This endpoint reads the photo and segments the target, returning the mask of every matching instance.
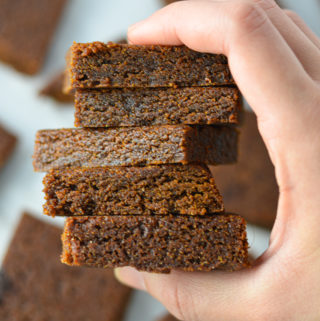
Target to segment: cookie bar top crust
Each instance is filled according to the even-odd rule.
[[[167,46],[151,45],[147,46],[109,43],[94,42],[92,43],[74,43],[71,47],[67,55],[67,71],[65,91],[69,91],[76,88],[133,87],[164,87],[197,86],[230,85],[235,85],[227,63],[227,58],[223,55],[219,55],[196,52],[184,46]]]
[[[118,282],[115,278],[111,269],[103,270],[82,268],[74,269],[61,264],[59,257],[61,253],[61,229],[51,225],[25,214],[22,218],[10,245],[0,271],[0,321],[24,321],[28,320],[39,321],[49,320],[70,321],[90,320],[101,321],[118,321],[122,319],[129,297],[131,290]]]
[[[17,138],[12,134],[8,132],[5,128],[0,125],[0,168],[4,165],[12,153],[15,147],[17,142]]]
[[[92,129],[86,128],[74,129],[44,130],[37,132],[34,156],[34,167],[36,171],[48,171],[52,169],[60,169],[68,167],[125,166],[177,163],[185,163],[200,162],[213,165],[236,162],[237,156],[237,131],[233,128],[222,126],[215,126],[194,127],[183,125],[171,126],[142,127],[128,127],[105,129]]]
[[[0,0],[0,60],[10,64],[19,71],[29,74],[34,74],[39,71],[42,65],[49,45],[57,25],[63,9],[66,4],[67,0]]]
[[[76,127],[109,127],[132,126],[171,125],[176,124],[194,124],[196,125],[237,123],[240,109],[240,93],[237,88],[221,87],[185,87],[183,88],[117,88],[96,90],[90,89],[76,90],[75,97],[75,123]]]
[[[132,266],[142,271],[167,273],[174,269],[178,269],[186,271],[210,271],[216,269],[231,270],[239,270],[247,265],[247,252],[246,225],[244,219],[239,216],[231,214],[223,214],[210,216],[196,216],[182,215],[174,216],[170,215],[162,216],[123,216],[85,217],[67,218],[63,236],[63,249],[62,262],[71,265],[86,266],[104,268],[111,267]]]
[[[45,214],[53,216],[85,216],[124,215],[144,215],[171,214],[202,215],[224,211],[222,199],[207,167],[199,165],[159,165],[143,167],[75,168],[63,170],[55,170],[48,173],[44,179],[44,188],[46,203],[44,207]]]

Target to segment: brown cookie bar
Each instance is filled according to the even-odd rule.
[[[106,268],[111,267],[131,266],[142,271],[167,273],[174,269],[178,269],[186,271],[210,271],[216,269],[231,270],[239,270],[247,265],[247,252],[246,225],[244,219],[237,215],[229,214],[203,216],[175,215],[156,216],[140,215],[92,217],[85,217],[67,218],[63,236],[63,249],[62,262],[70,265]]]
[[[117,321],[121,320],[126,308],[131,290],[117,282],[111,269],[103,270],[82,268],[74,269],[61,264],[59,257],[61,250],[60,229],[25,214],[22,219],[16,231],[2,266],[0,274],[0,320],[5,321],[48,320],[71,321],[87,320],[104,321]]]
[[[207,167],[199,165],[157,165],[159,166],[136,167],[114,167],[76,168],[61,170],[53,170],[44,177],[44,188],[46,203],[44,207],[44,213],[53,216],[77,216],[130,215],[175,214],[198,215],[204,215],[210,213],[222,212],[224,210],[222,199]]]
[[[171,3],[180,1],[182,0],[162,0],[162,1],[164,4],[165,5],[171,4]],[[283,7],[283,5],[281,1],[282,0],[276,0],[276,3],[281,7]]]
[[[0,0],[0,59],[5,62],[11,64],[15,69],[28,74],[34,74],[39,71],[42,66],[46,53],[64,6],[67,0],[20,0],[16,1],[10,0]]]
[[[237,157],[237,130],[223,126],[216,126],[192,127],[185,125],[155,127],[128,127],[105,129],[90,129],[86,128],[76,129],[44,130],[38,132],[36,137],[34,157],[34,170],[39,171],[47,171],[51,169],[60,169],[68,167],[124,166],[141,165],[200,162],[214,165],[235,162]]]
[[[217,55],[197,52],[191,50],[184,46],[162,46],[156,45],[148,46],[95,42],[93,43],[74,43],[70,49],[67,58],[67,70],[66,85],[65,89],[67,92],[75,88],[137,87],[167,87],[190,86],[235,85],[234,81],[229,70],[226,57],[222,55]]]
[[[167,314],[156,320],[159,321],[180,321],[174,317],[174,316],[168,313]]]
[[[273,226],[276,214],[278,198],[279,194],[275,176],[274,168],[270,160],[267,150],[258,130],[256,116],[251,112],[246,112],[244,116],[244,123],[241,129],[241,133],[239,141],[239,159],[237,163],[233,165],[227,166],[211,167],[212,171],[224,200],[225,206],[228,211],[236,211],[245,218],[248,222],[269,228]]]
[[[8,132],[5,128],[0,125],[0,168],[4,165],[12,153],[16,144],[17,140],[17,138],[12,134]]]
[[[164,5],[168,5],[175,2],[182,1],[180,0],[162,0],[162,1]],[[283,4],[281,0],[276,0],[276,3],[281,7],[283,7]]]
[[[238,119],[238,112],[240,108],[240,94],[238,88],[218,87],[186,87],[182,88],[117,88],[97,90],[76,90],[75,97],[75,123],[76,127],[99,127],[142,126],[184,124],[202,124],[237,123]]]
[[[53,99],[59,103],[73,103],[74,101],[74,93],[72,92],[68,93],[64,93],[63,89],[65,80],[65,70],[63,70],[58,73],[58,74],[51,78],[49,80],[45,85],[40,91],[39,93],[41,96],[45,96],[53,98]],[[117,43],[122,44],[128,43],[127,42],[126,38],[120,38],[117,42]]]
[[[166,5],[171,4],[171,3],[176,2],[181,0],[162,0],[165,6]]]
[[[74,94],[65,94],[63,91],[63,87],[65,75],[64,71],[57,74],[57,75],[50,79],[48,83],[43,87],[39,93],[42,96],[46,96],[52,98],[56,101],[60,103],[72,103],[74,100]]]

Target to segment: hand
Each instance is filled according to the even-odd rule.
[[[228,56],[231,71],[241,91],[256,114],[260,131],[275,167],[280,191],[277,215],[268,250],[259,258],[252,269],[231,273],[217,271],[210,273],[189,273],[174,271],[169,275],[140,273],[131,268],[118,269],[116,273],[120,280],[136,288],[146,290],[159,300],[177,317],[186,321],[241,321],[320,320],[320,198],[319,194],[320,172],[320,41],[295,13],[283,11],[272,0],[228,0],[208,1],[181,1],[165,7],[149,18],[131,27],[128,33],[129,42],[136,44],[149,44],[186,45],[193,50],[212,53],[222,53]]]

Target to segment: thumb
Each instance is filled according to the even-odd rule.
[[[191,273],[178,271],[173,271],[169,274],[159,274],[140,272],[131,267],[117,268],[115,274],[119,281],[137,289],[147,291],[164,305],[176,317],[180,320],[186,320],[198,321],[202,320],[211,321],[217,320],[221,321],[248,320],[249,303],[254,302],[253,297],[249,297],[255,292],[249,288],[253,285],[252,279],[248,279],[249,273],[252,273],[254,269],[244,270],[230,273],[221,271],[207,272],[195,272]],[[253,305],[252,309],[256,309]],[[252,314],[256,317],[258,315]]]

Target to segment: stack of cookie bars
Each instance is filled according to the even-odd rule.
[[[45,214],[53,216],[67,216],[63,237],[63,248],[62,261],[70,265],[101,267],[131,266],[143,271],[167,273],[173,268],[188,271],[209,271],[214,269],[237,270],[247,265],[247,245],[245,221],[239,215],[225,213],[221,196],[206,165],[236,163],[238,134],[234,126],[237,122],[240,105],[240,94],[229,71],[226,56],[199,53],[182,46],[142,46],[95,42],[83,44],[74,43],[67,56],[67,91],[75,91],[76,126],[82,128],[51,130],[44,130],[37,133],[34,160],[35,170],[48,172],[44,179],[46,202],[44,206]]]

